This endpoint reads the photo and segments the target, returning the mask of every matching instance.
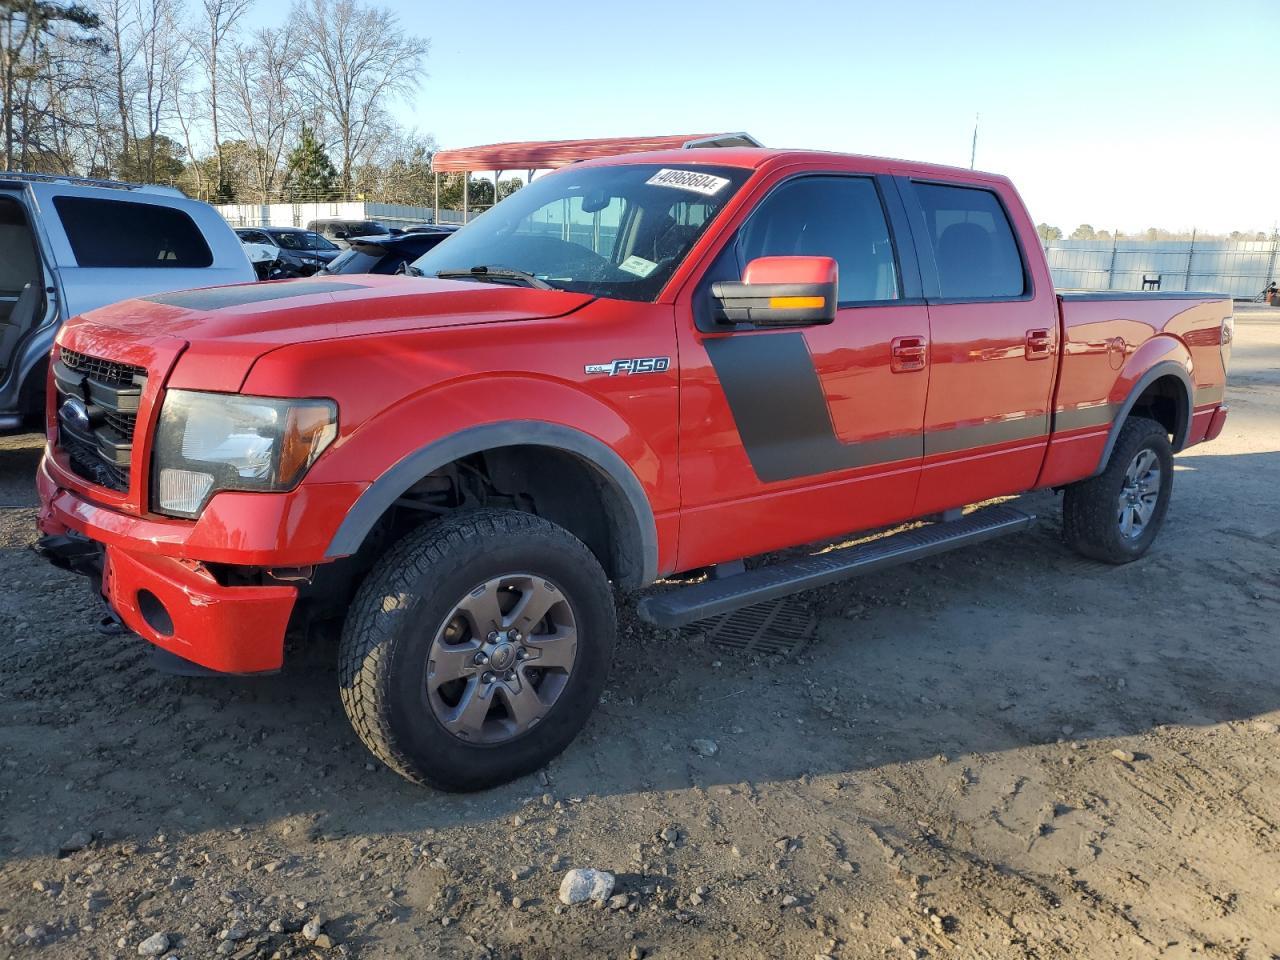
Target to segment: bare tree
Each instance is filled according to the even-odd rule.
[[[82,55],[75,47],[91,48],[98,22],[93,12],[78,4],[45,0],[0,0],[0,138],[3,142],[2,170],[38,163],[49,157],[58,165],[60,127],[63,116],[59,108],[66,90],[74,84],[76,58]]]
[[[269,202],[276,191],[283,156],[298,116],[298,99],[294,86],[298,73],[297,38],[290,26],[278,30],[259,30],[247,42],[234,44],[224,70],[228,128],[252,148],[254,188],[262,202]]]
[[[211,126],[216,162],[216,173],[219,190],[223,186],[224,176],[220,126],[220,104],[219,89],[221,77],[220,54],[232,36],[237,24],[253,4],[253,0],[202,0],[200,25],[193,35],[191,47],[203,70],[207,96],[208,116]]]
[[[112,89],[114,96],[114,107],[118,120],[117,130],[119,139],[118,153],[121,158],[128,156],[131,148],[131,136],[133,128],[133,101],[132,76],[138,51],[136,39],[137,30],[135,22],[131,19],[132,5],[131,0],[99,0],[99,10],[103,25],[105,38],[110,50]]]
[[[296,0],[291,17],[298,26],[302,67],[312,89],[325,91],[316,105],[328,121],[334,138],[341,148],[341,175],[343,188],[350,192],[356,165],[365,158],[375,139],[375,131],[385,120],[385,103],[390,99],[412,93],[424,76],[424,62],[429,49],[429,40],[408,34],[392,11],[365,5],[361,0]]]
[[[139,33],[139,56],[142,120],[145,124],[145,139],[137,153],[139,171],[148,181],[157,179],[157,148],[162,129],[174,113],[174,102],[179,93],[190,59],[190,50],[182,41],[181,18],[182,0],[134,0]],[[140,140],[135,127],[133,134],[136,149]]]

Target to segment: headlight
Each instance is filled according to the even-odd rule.
[[[153,507],[158,513],[195,518],[213,493],[229,490],[272,492],[290,490],[334,439],[337,432],[337,406],[331,399],[292,400],[176,390],[165,394],[153,451]]]

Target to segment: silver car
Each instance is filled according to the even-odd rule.
[[[173,188],[29,174],[0,173],[0,431],[10,431],[38,421],[42,413],[48,355],[58,326],[69,317],[120,300],[173,290],[255,281],[255,273],[234,231],[210,205],[189,199]]]

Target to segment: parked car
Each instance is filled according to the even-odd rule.
[[[58,325],[69,317],[118,300],[178,289],[254,280],[254,271],[231,229],[213,208],[166,187],[16,173],[0,173],[0,432],[11,431],[36,421],[43,413],[48,356]]]
[[[356,237],[389,236],[396,232],[384,224],[372,220],[319,219],[310,221],[307,225],[307,229],[319,233],[344,249],[350,239]]]
[[[381,274],[405,273],[409,264],[436,246],[453,233],[454,228],[435,228],[429,231],[423,230],[406,231],[398,236],[351,238],[348,249],[344,251],[327,266],[324,272],[331,275],[368,273]]]
[[[321,235],[309,229],[286,227],[261,227],[257,228],[237,228],[235,232],[242,243],[263,245],[271,248],[275,251],[274,263],[265,277],[260,274],[260,279],[279,279],[312,275],[322,269],[342,252],[340,248]]]
[[[274,270],[278,269],[278,250],[273,246],[261,243],[242,241],[242,245],[255,271],[258,280],[272,279],[271,275]]]
[[[1210,293],[1056,293],[1032,220],[1008,179],[971,170],[829,153],[724,147],[637,154],[575,164],[535,180],[414,263],[422,278],[346,276],[159,296],[93,311],[62,329],[53,366],[62,408],[39,472],[41,550],[55,562],[91,573],[125,624],[155,646],[208,670],[240,674],[280,670],[286,632],[317,618],[344,617],[339,656],[340,699],[360,738],[387,765],[412,780],[457,790],[490,786],[536,769],[569,745],[602,695],[617,634],[613,589],[633,590],[677,574],[711,570],[709,578],[654,590],[638,602],[640,615],[666,628],[1028,528],[1035,518],[1009,503],[963,512],[966,506],[1035,489],[1062,490],[1065,540],[1081,555],[1117,565],[1143,557],[1163,524],[1174,481],[1173,453],[1220,435],[1233,327],[1231,299]],[[746,567],[744,559],[915,519],[924,523],[859,544]],[[88,395],[128,419],[131,441],[96,442],[77,419]],[[1168,599],[1137,597],[1131,619],[1166,614]]]

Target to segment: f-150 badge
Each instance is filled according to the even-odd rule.
[[[585,374],[605,374],[610,376],[665,372],[670,368],[670,357],[649,357],[644,358],[616,359],[607,363],[587,364],[585,368]]]

